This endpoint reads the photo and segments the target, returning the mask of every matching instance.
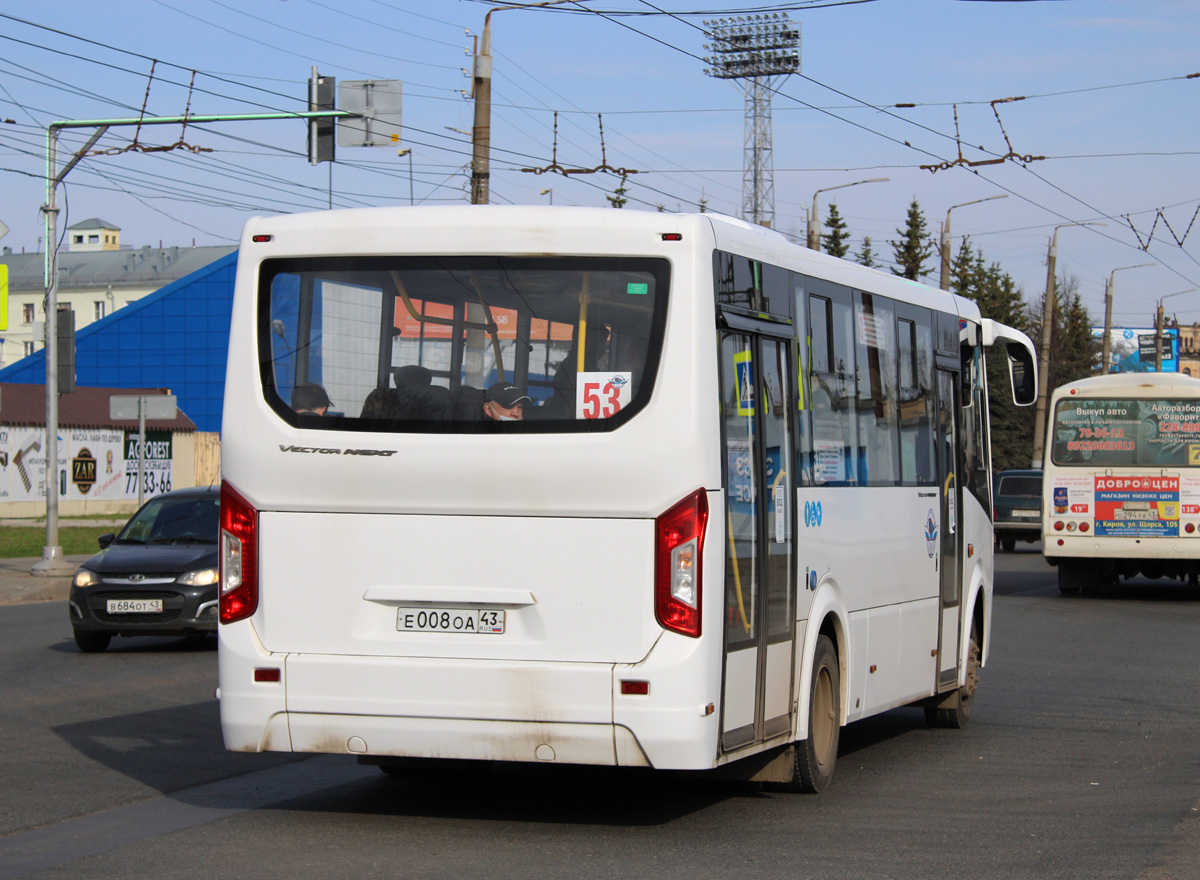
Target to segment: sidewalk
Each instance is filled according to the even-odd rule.
[[[41,561],[41,557],[21,558],[0,558],[0,606],[43,601],[65,601],[69,593],[70,584],[76,567],[93,554],[65,556],[64,558],[70,565],[70,573],[62,576],[35,576],[30,573],[32,566]],[[86,520],[86,526],[111,527],[114,532],[119,530],[127,520],[116,518],[110,520]],[[44,522],[26,519],[1,519],[0,525],[44,528]],[[74,526],[83,524],[72,520],[60,520],[60,526]]]
[[[72,566],[71,573],[63,576],[36,576],[30,573],[32,566],[41,561],[40,557],[0,559],[0,606],[45,601],[65,601],[68,595],[75,568],[90,555],[76,555],[64,557]]]

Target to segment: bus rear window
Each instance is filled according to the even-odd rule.
[[[652,393],[661,348],[670,268],[663,259],[542,257],[333,257],[265,261],[261,268],[259,303],[260,373],[266,400],[291,425],[329,430],[449,432],[611,430],[635,415]]]
[[[1052,443],[1052,460],[1056,465],[1098,467],[1143,466],[1185,467],[1200,465],[1200,401],[1193,399],[1088,399],[1059,400],[1055,413]]]

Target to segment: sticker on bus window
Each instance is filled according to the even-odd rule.
[[[576,419],[584,419],[611,418],[631,402],[631,372],[606,372],[582,372],[577,374]]]
[[[733,362],[735,370],[735,374],[737,401],[737,416],[754,416],[754,381],[751,349],[733,353]]]
[[[627,294],[632,295],[647,295],[649,292],[649,287],[648,283],[631,283],[633,282],[627,284]]]

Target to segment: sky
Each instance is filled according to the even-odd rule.
[[[1057,226],[1058,272],[1073,277],[1095,324],[1103,323],[1105,287],[1113,279],[1113,326],[1151,327],[1158,302],[1182,323],[1200,322],[1200,166],[1200,4],[1191,0],[791,0],[572,0],[553,8],[502,9],[490,15],[493,64],[491,194],[492,203],[607,206],[626,169],[626,209],[741,213],[746,104],[742,83],[706,76],[705,21],[781,10],[801,26],[800,73],[771,81],[775,227],[802,238],[815,196],[821,221],[834,201],[849,228],[853,253],[869,235],[876,258],[888,264],[911,202],[917,201],[935,238],[950,211],[954,253],[964,238],[1015,279],[1028,302],[1038,302],[1045,288],[1047,246]],[[0,221],[11,229],[0,245],[27,253],[42,249],[46,128],[51,121],[298,112],[306,109],[310,72],[344,81],[400,80],[404,97],[397,144],[338,148],[336,163],[309,164],[304,121],[284,120],[112,127],[58,187],[59,229],[95,216],[118,225],[126,247],[234,244],[249,216],[370,205],[445,204],[469,202],[472,55],[496,0],[130,0],[107,4],[69,0],[9,0],[0,6]],[[81,150],[92,128],[64,130],[59,156]],[[555,164],[600,172],[565,175],[544,170]],[[937,255],[927,262],[937,285]]]

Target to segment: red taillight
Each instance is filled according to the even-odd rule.
[[[1188,534],[1192,534],[1196,531],[1196,527],[1194,523],[1187,523],[1185,527],[1185,532]]]
[[[1054,524],[1054,529],[1057,531],[1062,531],[1064,528],[1064,523],[1061,521],[1056,521]]]
[[[256,532],[258,512],[226,483],[222,482],[220,496],[220,582],[219,619],[222,624],[231,623],[253,615],[258,606],[257,557]]]
[[[1089,529],[1089,524],[1086,522],[1081,522],[1079,525],[1079,532],[1087,532]]]
[[[701,633],[700,604],[701,600],[703,543],[708,513],[706,490],[699,489],[656,519],[655,576],[655,609],[658,622],[666,629],[693,637],[699,637]]]

